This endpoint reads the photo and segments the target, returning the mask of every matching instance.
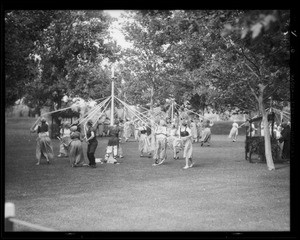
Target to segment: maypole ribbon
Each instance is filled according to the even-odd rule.
[[[105,111],[109,105],[111,101],[111,98],[107,103],[103,104],[103,108],[105,104],[106,104],[105,108],[100,112],[99,116],[95,122],[94,121],[93,126],[97,123],[100,118],[100,116],[101,118],[104,111],[105,113]]]
[[[115,98],[119,101],[134,115],[140,120],[153,130],[153,127],[152,129],[151,125],[148,124],[147,121],[145,121],[147,120],[150,120],[151,122],[151,119],[149,119],[141,113],[137,111],[130,108],[130,106],[118,98],[116,96]],[[141,118],[144,117],[145,119],[147,119],[145,120]],[[143,116],[142,117],[140,116],[138,114],[142,115]]]
[[[94,110],[91,114],[87,116],[87,119],[85,119],[86,121],[84,124],[84,128],[83,126],[84,130],[84,134],[85,138],[87,138],[86,131],[86,126],[88,121],[96,114],[99,109],[101,109],[101,108],[108,100],[109,99],[111,98],[108,98],[105,103],[100,106],[99,106],[95,109]]]

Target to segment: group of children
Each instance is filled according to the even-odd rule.
[[[123,152],[122,145],[129,140],[132,135],[137,142],[141,158],[146,154],[149,158],[153,157],[154,161],[154,166],[160,165],[166,160],[167,156],[166,151],[169,146],[173,151],[173,158],[178,160],[178,153],[182,150],[183,156],[186,160],[185,170],[193,166],[192,155],[192,143],[198,141],[193,132],[193,125],[194,121],[189,121],[183,118],[180,124],[168,120],[170,119],[156,121],[153,125],[150,121],[144,121],[137,119],[133,121],[116,119],[113,126],[109,126],[109,137],[104,158],[100,163],[111,163],[118,164],[117,158],[123,158]],[[93,123],[89,120],[85,127],[85,137],[82,136],[80,125],[76,126],[71,126],[69,122],[65,122],[60,131],[60,145],[58,157],[68,157],[72,167],[87,166],[94,168],[96,167],[96,161],[95,154],[98,144],[96,133],[96,127],[93,127]],[[38,124],[30,131],[38,133],[36,151],[37,165],[39,165],[42,157],[46,157],[48,164],[54,157],[52,144],[49,136],[48,125],[45,118],[41,118],[40,124]],[[200,138],[201,146],[205,143],[210,143],[211,133],[210,128],[212,124],[210,121],[206,121]],[[84,139],[87,144],[87,156],[89,163],[85,165],[83,147],[82,143]],[[131,128],[132,123],[134,125],[133,134]]]
[[[140,122],[141,125],[138,128],[138,135],[140,156],[148,155],[149,158],[153,152],[153,157],[154,161],[153,166],[161,165],[167,158],[167,148],[172,149],[173,153],[173,159],[179,159],[178,155],[180,151],[183,151],[183,156],[185,159],[185,164],[184,169],[187,169],[193,166],[193,162],[192,158],[193,152],[193,142],[195,142],[192,129],[191,128],[192,122],[186,119],[182,119],[180,124],[175,122],[171,123],[168,119],[166,120],[157,120],[156,124],[152,124],[153,135],[146,130],[151,126],[151,123]],[[202,134],[202,138],[200,140],[202,147],[204,143],[210,143],[211,135],[210,127],[211,127],[213,123],[206,120]]]

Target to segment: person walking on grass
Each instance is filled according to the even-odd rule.
[[[155,130],[154,134],[155,138],[155,146],[154,155],[153,157],[155,161],[153,165],[154,166],[160,165],[161,164],[166,160],[167,156],[166,152],[167,144],[167,129],[166,124],[164,120],[160,120],[159,123],[159,124]]]
[[[47,123],[45,118],[43,116],[40,120],[40,123],[33,128],[32,127],[31,132],[37,132],[38,136],[36,140],[37,143],[36,148],[36,157],[37,161],[36,165],[40,165],[41,160],[42,158],[46,158],[48,164],[50,163],[50,159],[51,160],[54,158],[53,149],[52,143],[50,137],[49,139],[48,123]]]
[[[229,134],[228,138],[232,139],[233,142],[236,142],[238,134],[238,129],[239,127],[237,122],[236,121],[235,119],[232,125],[232,127]]]
[[[70,163],[72,167],[80,167],[84,165],[84,155],[83,151],[82,142],[81,133],[78,131],[77,126],[73,126],[70,128],[71,132],[70,136],[71,140],[69,144],[69,157]]]
[[[96,138],[96,131],[93,127],[93,124],[91,120],[90,119],[87,123],[86,141],[88,145],[87,150],[87,155],[89,162],[89,166],[93,168],[96,168],[95,156],[95,152],[98,145],[98,142]]]
[[[183,148],[184,148],[183,152],[183,156],[185,159],[185,167],[182,169],[187,169],[193,167],[194,164],[192,158],[193,151],[192,140],[192,136],[191,129],[188,127],[187,120],[183,120],[181,125],[178,130],[178,135],[179,135],[182,142]],[[190,166],[189,164],[190,161]]]
[[[168,135],[167,140],[169,148],[173,150],[173,156],[174,160],[179,159],[178,154],[181,150],[182,146],[182,142],[178,135],[178,128],[175,123],[173,123],[168,130]]]

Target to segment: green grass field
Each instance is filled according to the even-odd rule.
[[[123,145],[125,158],[121,159],[119,165],[100,164],[94,169],[86,167],[78,168],[71,168],[67,158],[57,158],[48,166],[44,161],[40,166],[36,166],[35,151],[36,135],[28,132],[35,119],[25,118],[21,119],[6,119],[5,148],[5,202],[13,202],[16,206],[16,218],[61,231],[206,231],[290,231],[290,164],[276,163],[276,171],[268,171],[265,163],[249,163],[244,158],[244,144],[245,136],[241,135],[235,143],[231,142],[227,137],[231,127],[231,123],[226,123],[221,127],[215,124],[213,130],[212,143],[210,147],[200,147],[199,143],[193,143],[193,158],[195,162],[195,167],[183,171],[184,159],[173,160],[170,150],[168,150],[168,159],[163,165],[152,167],[153,160],[139,157],[137,142],[128,142]],[[108,138],[98,138],[99,143],[96,153],[96,157],[103,157]],[[58,155],[59,140],[52,140],[55,154]],[[16,226],[16,231],[33,231],[20,226]]]

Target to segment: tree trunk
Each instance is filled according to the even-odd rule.
[[[268,169],[271,170],[275,170],[275,168],[272,156],[271,146],[270,133],[268,125],[268,117],[266,111],[264,107],[263,100],[263,95],[265,87],[264,85],[260,84],[259,83],[259,87],[260,93],[258,97],[259,110],[261,111],[262,115],[262,119],[264,127],[264,133],[265,149],[265,153],[267,164]]]

